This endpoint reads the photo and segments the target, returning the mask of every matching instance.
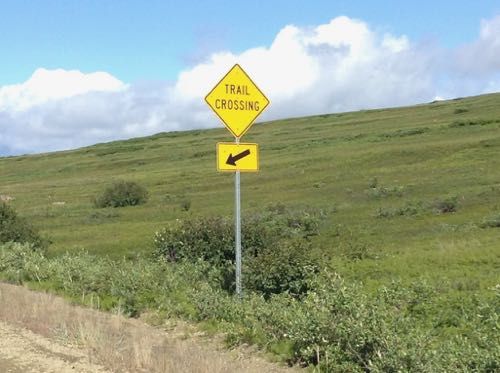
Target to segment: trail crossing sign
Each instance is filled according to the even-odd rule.
[[[217,167],[219,171],[225,171],[234,172],[235,177],[235,276],[236,294],[241,297],[242,293],[241,279],[242,275],[241,267],[242,263],[241,236],[241,203],[240,172],[257,172],[259,167],[258,145],[253,143],[240,143],[240,138],[251,126],[255,120],[269,104],[269,100],[265,96],[240,66],[236,64],[229,71],[214,87],[205,98],[206,102],[219,117],[227,128],[235,137],[235,143],[217,143]]]
[[[259,163],[258,144],[252,143],[217,143],[217,167],[218,171],[226,171],[233,172],[237,171],[246,172],[257,172],[259,169]]]
[[[216,85],[205,98],[206,102],[219,117],[227,128],[236,138],[240,138],[251,126],[255,120],[269,104],[269,100],[260,90],[240,66],[236,64],[230,70]]]

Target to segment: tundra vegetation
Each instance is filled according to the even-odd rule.
[[[292,364],[310,365],[321,371],[410,371],[414,372],[465,371],[494,372],[500,370],[500,227],[500,95],[496,94],[403,108],[364,111],[278,121],[254,126],[244,140],[260,143],[262,165],[260,174],[242,175],[244,298],[234,298],[232,203],[232,176],[215,172],[215,143],[228,135],[223,129],[160,134],[150,137],[98,145],[74,151],[0,159],[3,193],[16,197],[9,204],[53,241],[45,253],[26,241],[3,244],[0,249],[0,278],[61,294],[81,303],[111,310],[135,317],[147,311],[160,319],[181,318],[199,323],[201,329],[225,333],[228,346],[250,342]],[[115,179],[133,179],[149,190],[149,202],[132,207],[96,209],[89,201]],[[53,205],[51,200],[65,201],[65,205]]]

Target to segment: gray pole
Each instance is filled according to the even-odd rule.
[[[241,211],[240,188],[240,172],[238,169],[235,174],[235,232],[236,270],[236,294],[241,297],[242,296],[241,279]],[[239,139],[237,136],[235,139],[236,144],[239,144]]]

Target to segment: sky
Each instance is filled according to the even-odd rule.
[[[340,1],[300,1],[296,0],[250,1],[153,1],[46,0],[42,1],[0,0],[0,156],[63,150],[119,139],[123,139],[168,131],[218,127],[222,125],[203,100],[212,87],[235,63],[239,63],[272,102],[259,121],[307,115],[416,104],[436,100],[500,91],[500,1],[494,1]]]

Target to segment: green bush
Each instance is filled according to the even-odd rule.
[[[217,265],[223,264],[226,261],[232,260],[234,249],[234,235],[232,222],[225,218],[217,216],[218,217],[202,217],[183,221],[179,220],[165,228],[155,233],[153,244],[156,256],[161,257],[173,262],[181,261],[185,260],[190,261],[196,261],[201,259]]]
[[[350,238],[344,241],[339,244],[339,251],[341,255],[349,261],[358,261],[368,259],[376,259],[378,256],[371,246],[371,245],[364,241],[354,237],[350,237]]]
[[[186,220],[179,220],[165,228],[155,233],[153,243],[155,255],[174,262],[181,260],[195,261],[200,259],[205,260],[217,265],[233,260],[235,243],[233,220],[219,216],[201,217]],[[304,210],[292,211],[275,206],[270,206],[264,212],[244,216],[242,220],[242,245],[247,255],[258,256],[261,251],[268,247],[272,247],[282,240],[300,238],[306,239],[318,233],[321,212]]]
[[[458,120],[454,121],[447,126],[450,128],[464,127],[471,126],[477,126],[477,125],[481,126],[488,125],[494,123],[498,123],[498,119],[479,119],[475,120],[469,119],[471,120]]]
[[[366,192],[370,197],[375,198],[385,198],[389,197],[394,196],[400,197],[403,196],[404,188],[403,186],[394,186],[390,187],[380,186],[376,186],[367,190]]]
[[[183,199],[180,203],[180,207],[182,211],[189,211],[191,207],[191,201],[187,199]]]
[[[15,210],[11,206],[4,202],[0,202],[0,244],[8,242],[30,243],[34,249],[45,249],[48,244],[48,240],[41,237],[38,231],[25,219],[19,216]]]
[[[307,280],[312,276],[319,272],[320,266],[318,265],[320,258],[316,258],[311,253],[312,248],[308,243],[302,240],[289,241],[280,242],[274,246],[269,246],[262,249],[257,256],[245,257],[243,261],[243,278],[244,288],[253,290],[262,294],[267,298],[274,294],[286,292],[294,296],[299,296],[306,293],[309,289]]]
[[[372,177],[368,183],[368,189],[364,192],[370,197],[379,199],[384,198],[396,196],[399,197],[403,196],[404,192],[404,186],[394,185],[396,186],[386,186],[380,185],[377,177]]]
[[[117,207],[134,206],[142,204],[146,202],[148,198],[148,192],[144,187],[135,182],[127,181],[117,181],[103,191],[100,196],[96,197],[94,201],[95,206],[100,208],[109,207]]]
[[[391,218],[399,216],[413,216],[417,215],[425,210],[424,204],[420,202],[408,202],[403,205],[404,206],[391,208],[379,207],[375,213],[375,217],[380,218]]]
[[[437,214],[441,214],[452,213],[456,212],[458,207],[458,198],[456,197],[447,197],[449,198],[442,199],[435,201],[434,206],[435,211]]]
[[[480,227],[483,228],[499,228],[500,226],[500,213],[497,214],[483,219],[484,220],[480,223]]]
[[[50,267],[46,261],[43,251],[39,250],[33,250],[33,245],[28,243],[10,242],[6,244],[0,244],[0,272],[2,279],[17,283],[22,283],[26,281],[41,281],[49,277]]]
[[[388,133],[384,133],[379,135],[378,137],[381,138],[392,138],[412,136],[422,134],[427,132],[430,131],[430,127],[422,127],[420,128],[401,129]]]
[[[307,287],[302,284],[309,272],[314,271],[317,267],[313,262],[310,248],[307,243],[310,236],[317,234],[319,227],[319,212],[302,210],[298,211],[290,211],[283,206],[273,205],[261,213],[244,216],[242,226],[242,244],[246,286],[253,290],[262,292],[267,296],[276,292],[289,291],[294,294],[305,291]],[[190,262],[205,261],[219,270],[222,288],[226,290],[234,290],[234,272],[235,250],[234,224],[232,219],[216,216],[195,218],[183,221],[178,220],[173,224],[155,233],[153,243],[155,256],[171,262]]]

